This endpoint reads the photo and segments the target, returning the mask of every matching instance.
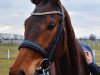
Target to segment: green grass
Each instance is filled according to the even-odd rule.
[[[15,58],[16,57],[16,53],[18,53],[18,44],[0,44],[0,58],[7,58],[8,53],[8,49],[10,53],[10,58]]]
[[[9,71],[10,68],[15,59],[17,54],[18,54],[18,45],[16,44],[0,44],[0,75],[8,75]],[[94,49],[97,50],[96,53],[95,58],[98,65],[100,66],[100,46],[96,45],[98,44],[94,45],[93,46],[93,41],[90,45],[90,46],[94,51]],[[9,48],[10,52],[10,59],[7,59],[7,52]],[[87,43],[88,45],[90,44],[88,43]]]
[[[0,50],[8,50],[6,49],[17,50],[18,48],[18,44],[0,44]]]
[[[0,59],[0,75],[8,75],[9,74],[9,70],[14,60],[15,59]]]
[[[16,44],[0,44],[0,75],[8,75],[9,74],[9,70],[11,66],[15,59],[18,52],[18,45]],[[10,51],[10,59],[7,59],[8,55],[7,57],[8,52],[8,48]]]
[[[96,61],[99,66],[100,66],[100,51],[96,51],[95,58]]]
[[[94,50],[99,50],[100,52],[100,42],[91,41],[89,42],[85,41],[84,43],[85,43],[89,46]],[[99,44],[99,45],[98,46],[98,44]]]

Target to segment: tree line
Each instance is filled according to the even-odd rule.
[[[87,37],[80,37],[79,40],[88,40],[95,41],[97,38],[95,34],[91,34]]]

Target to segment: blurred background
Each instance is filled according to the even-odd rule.
[[[35,7],[35,5],[30,2],[32,1],[28,0],[1,0],[0,3],[0,75],[8,75],[9,68],[13,62],[16,57],[18,53],[18,46],[22,41],[24,37],[24,23],[25,19],[29,17],[34,9]],[[100,0],[93,0],[95,1],[87,0],[61,0],[62,3],[65,7],[67,11],[68,11],[71,18],[72,23],[75,33],[77,39],[82,42],[85,43],[91,47],[93,51],[94,55],[98,65],[100,65],[100,32]]]
[[[100,38],[100,15],[99,17],[100,13],[100,0],[90,1],[92,0],[61,0],[62,3],[65,7],[69,13],[72,21],[72,24],[74,28],[75,33],[77,38],[83,37],[87,37],[91,34],[93,34],[98,38]],[[24,23],[25,19],[29,17],[34,9],[35,7],[36,6],[29,1],[31,0],[22,0],[24,1],[16,0],[11,0],[7,1],[5,0],[1,0],[0,3],[0,33],[7,33],[16,34],[14,33],[22,35],[24,34]]]

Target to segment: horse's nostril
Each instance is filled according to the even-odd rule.
[[[20,71],[18,75],[25,75],[25,72],[24,71]]]

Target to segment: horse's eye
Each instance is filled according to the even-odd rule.
[[[48,26],[48,30],[51,30],[56,26],[55,22],[50,22]]]

